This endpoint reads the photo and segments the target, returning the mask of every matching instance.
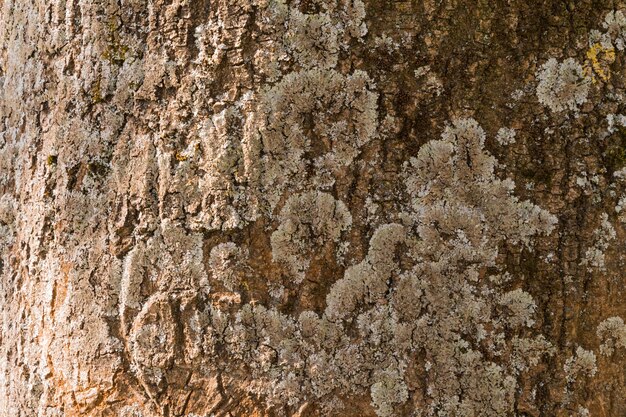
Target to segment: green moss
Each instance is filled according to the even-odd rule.
[[[99,78],[94,84],[92,88],[91,89],[90,94],[92,103],[96,104],[102,102],[104,99],[101,92],[101,81]]]
[[[110,19],[107,25],[108,32],[107,41],[107,47],[103,53],[102,57],[111,63],[111,64],[122,65],[126,59],[129,51],[129,47],[120,41],[119,30],[119,26],[115,19]]]
[[[114,64],[120,65],[126,60],[127,54],[129,50],[128,46],[119,43],[119,42],[115,41],[115,42],[109,44],[108,49],[103,53],[103,57],[111,63]]]
[[[50,166],[55,165],[57,164],[58,156],[56,155],[49,155],[47,158],[47,165]]]

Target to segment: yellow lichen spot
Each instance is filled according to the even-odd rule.
[[[197,143],[191,148],[191,151],[189,147],[184,151],[178,151],[176,152],[175,157],[177,161],[182,162],[189,160],[189,159],[197,156],[200,151],[200,145],[201,144]]]
[[[47,158],[47,165],[49,166],[56,165],[57,161],[57,155],[49,155]]]
[[[188,160],[189,158],[190,157],[180,152],[177,152],[175,156],[176,160],[180,162],[183,162]]]
[[[602,81],[607,82],[610,78],[610,71],[608,66],[615,61],[616,54],[614,48],[608,48],[599,43],[594,43],[586,53],[587,59],[585,62],[585,74],[592,79],[592,82],[596,83],[596,76],[600,78]]]

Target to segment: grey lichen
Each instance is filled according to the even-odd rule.
[[[159,294],[146,301],[129,331],[129,347],[131,352],[132,364],[133,369],[143,384],[146,391],[150,396],[156,396],[165,376],[165,370],[171,367],[174,361],[176,345],[175,340],[177,334],[172,308],[167,295]]]
[[[517,289],[506,293],[501,297],[500,302],[509,312],[509,313],[506,319],[512,327],[526,326],[530,327],[534,324],[533,317],[536,309],[536,305],[531,295],[521,289]]]
[[[8,194],[4,194],[0,199],[0,225],[9,226],[14,230],[16,218],[16,214],[18,207],[18,203],[12,196]]]
[[[564,365],[564,369],[569,383],[572,383],[581,377],[591,377],[595,375],[597,371],[595,354],[591,351],[578,346],[574,355],[567,359]]]
[[[292,51],[299,64],[306,68],[318,67],[323,69],[334,68],[337,64],[338,57],[340,46],[338,39],[338,28],[327,13],[309,14],[302,13],[295,7],[290,9],[289,18],[286,23],[287,25],[287,30],[284,38],[287,49]]]
[[[289,391],[294,399],[307,395],[305,380],[315,385],[314,392],[325,397],[335,387],[370,386],[373,404],[380,416],[392,415],[393,406],[406,401],[407,393],[403,375],[407,363],[415,360],[410,353],[415,349],[424,349],[429,363],[428,407],[423,412],[435,416],[437,408],[453,414],[481,410],[488,396],[491,400],[494,416],[510,410],[518,372],[536,364],[542,353],[550,353],[549,343],[518,340],[517,354],[534,352],[524,364],[499,364],[486,360],[480,352],[471,347],[476,343],[485,344],[496,356],[513,347],[503,341],[504,326],[490,318],[497,310],[497,304],[481,295],[486,291],[478,279],[478,265],[494,265],[497,246],[488,245],[485,235],[497,241],[506,235],[513,242],[528,243],[531,235],[552,230],[555,219],[530,203],[523,203],[511,196],[512,184],[494,178],[494,159],[483,150],[484,133],[474,120],[458,120],[445,131],[441,141],[432,141],[423,147],[407,172],[407,187],[414,197],[411,212],[416,225],[416,234],[400,224],[389,224],[378,228],[371,239],[368,254],[364,260],[346,270],[344,278],[336,282],[328,293],[325,317],[318,318],[310,312],[301,316],[302,324],[309,328],[322,325],[335,335],[325,343],[324,365],[303,379],[292,380],[291,365],[280,373],[285,376],[274,386]],[[517,290],[502,295],[500,299],[511,311],[509,326],[532,325],[534,303],[529,294]],[[297,333],[291,334],[291,321],[266,310],[255,308],[256,314],[269,314],[280,322],[282,336],[302,347],[304,342]],[[412,269],[400,271],[394,253],[401,243],[406,245],[415,264]],[[365,377],[371,355],[388,364],[386,373]],[[355,318],[361,341],[346,339],[346,329]],[[294,350],[281,351],[279,347],[288,341],[278,338],[273,346],[282,356]],[[474,339],[459,338],[459,332],[476,335]],[[351,351],[349,364],[351,371],[346,373],[346,353]],[[440,215],[443,203],[446,207],[446,222]],[[475,263],[457,270],[458,266],[468,261]],[[314,358],[323,354],[312,346]],[[457,305],[456,309],[444,302],[446,298]],[[463,352],[459,363],[451,358]],[[303,335],[313,332],[303,328]],[[458,380],[457,374],[466,375]]]
[[[560,63],[556,59],[551,58],[541,66],[536,75],[539,81],[536,92],[539,102],[548,107],[552,112],[573,111],[577,111],[581,105],[586,102],[590,87],[590,79],[586,77],[582,65],[572,58],[569,58]]]
[[[587,266],[588,270],[592,271],[595,269],[602,271],[606,270],[606,257],[605,253],[610,246],[610,242],[616,238],[616,233],[615,229],[609,220],[607,213],[602,213],[600,226],[594,231],[594,242],[593,246],[587,249],[581,262],[581,265]]]
[[[626,196],[622,196],[619,200],[616,205],[614,210],[618,216],[619,221],[622,223],[626,223]]]
[[[532,326],[535,304],[530,294],[520,290],[505,291],[509,278],[505,272],[486,281],[480,278],[481,267],[497,268],[498,243],[505,239],[530,246],[530,238],[539,233],[550,233],[556,219],[530,202],[521,202],[512,196],[512,182],[494,177],[495,160],[483,149],[484,133],[473,119],[460,119],[447,127],[441,139],[425,144],[406,170],[406,187],[412,201],[405,216],[409,223],[380,225],[371,236],[366,257],[346,270],[343,278],[334,283],[327,296],[327,306],[322,316],[306,310],[296,319],[260,305],[246,304],[233,312],[216,306],[198,313],[206,325],[198,330],[205,333],[196,349],[212,353],[208,365],[226,372],[244,362],[251,373],[247,391],[266,396],[269,405],[287,401],[295,406],[313,400],[323,409],[339,407],[341,394],[370,392],[373,407],[379,416],[391,416],[409,398],[409,387],[405,377],[408,368],[421,368],[428,376],[422,416],[473,414],[497,417],[512,411],[519,375],[539,363],[541,356],[552,352],[550,343],[540,336],[535,338],[517,337],[514,342],[506,342],[505,331]],[[346,206],[326,192],[313,191],[290,197],[278,216],[279,226],[271,237],[275,259],[286,264],[299,281],[305,272],[310,253],[316,246],[335,241],[351,222]],[[210,258],[211,271],[223,273],[240,258],[240,249],[230,242],[213,247]],[[507,309],[507,321],[498,320],[502,308]],[[509,363],[500,359],[510,355],[518,359]],[[217,355],[219,345],[227,356]]]
[[[555,217],[528,202],[521,202],[512,196],[513,185],[511,181],[497,179],[494,174],[495,159],[483,150],[485,134],[474,119],[458,119],[445,129],[441,140],[427,143],[407,167],[407,189],[411,197],[412,222],[420,238],[412,246],[412,257],[418,260],[413,273],[403,275],[395,297],[409,301],[397,306],[400,318],[419,317],[413,334],[420,334],[422,341],[417,345],[426,350],[430,364],[428,393],[432,402],[427,415],[435,415],[435,410],[442,409],[451,415],[481,411],[482,415],[501,415],[509,412],[516,384],[514,376],[519,370],[485,359],[482,353],[470,346],[483,345],[496,357],[513,347],[504,341],[504,323],[490,318],[496,307],[491,298],[484,298],[483,294],[501,291],[507,280],[493,278],[494,288],[487,289],[480,278],[479,267],[494,266],[498,250],[497,243],[505,239],[511,243],[530,244],[530,237],[539,233],[550,233],[556,222]],[[529,294],[516,290],[502,295],[500,299],[511,311],[509,326],[532,325],[534,303]],[[549,344],[537,343],[534,349],[549,354]],[[481,409],[486,397],[491,398],[491,410]],[[453,359],[458,352],[463,352],[460,362]],[[452,376],[459,372],[466,375],[458,379]],[[460,338],[458,332],[473,336]],[[411,292],[419,298],[411,300]],[[403,286],[405,280],[414,283]]]
[[[516,369],[522,372],[527,371],[539,364],[544,355],[553,355],[556,353],[556,349],[542,334],[534,338],[524,338],[514,337],[512,344],[513,351],[512,358],[513,363]]]
[[[327,298],[326,316],[333,320],[341,319],[347,317],[353,317],[354,310],[358,304],[363,302],[374,304],[383,298],[388,289],[388,283],[398,264],[394,260],[394,253],[397,245],[405,240],[405,230],[403,226],[398,224],[386,224],[376,230],[370,241],[370,246],[367,257],[361,262],[347,269],[343,278],[333,284]]]
[[[376,410],[378,416],[384,417],[388,417],[396,415],[394,412],[396,405],[404,403],[408,398],[408,392],[407,387],[401,375],[396,371],[380,371],[375,378],[376,382],[371,386],[371,393],[372,403]]]
[[[234,242],[229,242],[216,245],[211,250],[209,260],[209,269],[212,273],[212,277],[222,282],[225,288],[231,291],[236,291],[240,289],[240,285],[244,282],[249,272],[249,268],[246,264],[248,254],[246,250],[239,247]]]
[[[608,114],[606,117],[608,125],[608,132],[610,133],[614,133],[621,127],[626,127],[626,116],[625,116],[621,114]]]
[[[260,184],[271,207],[275,207],[284,189],[308,184],[312,186],[326,188],[332,186],[343,168],[348,166],[360,152],[361,148],[375,137],[377,126],[377,96],[371,89],[372,85],[366,73],[358,70],[347,76],[333,70],[310,69],[288,74],[277,84],[262,91],[256,116],[257,123],[252,134],[258,133],[259,149],[263,150],[258,169]]]
[[[247,222],[256,220],[260,215],[261,204],[257,195],[250,192],[246,184],[253,179],[251,175],[257,150],[244,133],[246,121],[242,114],[251,106],[251,98],[246,96],[241,100],[224,108],[198,126],[198,139],[189,143],[186,149],[178,151],[173,158],[169,155],[161,155],[167,165],[171,164],[173,159],[178,160],[177,169],[173,172],[163,169],[162,175],[167,175],[175,186],[172,190],[183,193],[185,206],[181,208],[190,214],[190,225],[193,230],[207,229],[212,230],[226,230],[243,227]],[[200,169],[207,175],[199,176],[192,174]]]
[[[351,226],[352,218],[345,204],[326,193],[315,191],[292,196],[287,200],[278,217],[280,225],[271,236],[272,256],[274,261],[284,264],[297,284],[303,280],[307,271],[312,254],[326,245],[338,242],[342,232],[346,230]]]
[[[516,132],[514,129],[508,128],[500,128],[497,133],[496,138],[497,142],[504,146],[509,145],[515,143]]]
[[[621,317],[611,317],[603,321],[598,325],[596,334],[602,342],[600,346],[600,351],[603,355],[610,356],[618,349],[622,348],[626,348],[626,325]]]
[[[150,398],[155,398],[163,389],[163,382],[175,358],[175,341],[180,329],[174,318],[176,313],[172,310],[186,297],[207,294],[210,288],[208,277],[203,267],[202,237],[198,235],[189,235],[178,225],[165,221],[155,235],[145,242],[138,243],[125,257],[121,274],[119,293],[119,315],[121,322],[121,330],[128,342],[127,348],[132,359],[132,368]]]
[[[603,27],[606,31],[606,33],[611,39],[615,47],[620,51],[626,50],[626,17],[622,10],[614,10],[607,14],[603,23]]]
[[[300,191],[315,188],[329,188],[340,171],[349,165],[364,145],[375,136],[377,124],[376,94],[373,90],[373,84],[365,72],[359,70],[349,74],[336,70],[339,52],[367,33],[363,1],[309,2],[263,1],[252,1],[257,12],[256,23],[265,43],[254,55],[255,70],[259,77],[258,89],[244,89],[240,94],[231,89],[218,98],[204,98],[210,86],[203,76],[208,70],[215,70],[226,60],[242,60],[241,56],[233,57],[233,49],[238,49],[241,39],[228,39],[235,45],[222,42],[225,22],[221,13],[217,13],[215,21],[196,27],[194,35],[198,54],[193,76],[194,89],[191,105],[194,113],[204,112],[207,106],[213,107],[213,114],[197,126],[176,126],[172,130],[183,130],[188,143],[171,156],[161,148],[164,169],[158,173],[169,180],[171,193],[180,193],[180,211],[187,214],[192,230],[229,230],[240,228],[264,215],[270,216],[286,190],[304,184]],[[167,169],[173,159],[179,162],[174,173]],[[198,169],[205,175],[194,176]]]

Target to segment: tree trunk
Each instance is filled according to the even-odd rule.
[[[625,235],[626,229],[626,21],[624,1],[478,0],[57,0],[4,1],[0,15],[0,417],[153,416],[482,416],[622,417],[626,415]]]

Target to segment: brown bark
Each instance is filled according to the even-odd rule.
[[[569,416],[618,417],[626,415],[626,307],[624,291],[626,180],[625,54],[626,22],[624,2],[584,1],[168,0],[35,0],[30,2],[7,0],[0,13],[0,417],[61,416]]]

